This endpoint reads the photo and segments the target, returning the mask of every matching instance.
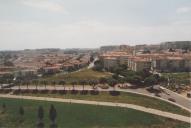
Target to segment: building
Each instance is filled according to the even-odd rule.
[[[110,70],[113,68],[117,67],[119,64],[117,58],[113,57],[106,57],[106,59],[105,57],[103,61],[104,67],[105,69]]]
[[[53,67],[44,67],[38,70],[42,73],[45,74],[52,74],[60,72],[60,67],[56,66],[51,66]]]
[[[104,46],[100,47],[100,52],[103,53],[113,51],[119,51],[120,49],[120,47],[116,45],[117,46],[111,45],[113,46]]]
[[[176,72],[187,71],[191,71],[190,68],[191,70],[191,61],[190,59],[186,59],[182,57],[172,57],[169,56],[165,57],[160,57],[152,60],[152,66],[153,70],[160,72]]]
[[[167,42],[161,43],[160,48],[163,49],[171,49],[169,48],[178,49],[187,49],[191,50],[191,41],[175,41],[173,42]]]
[[[14,72],[14,74],[16,77],[20,77],[31,76],[37,75],[37,70],[31,70],[25,69],[27,70],[22,70]]]
[[[134,54],[136,55],[127,54],[127,52],[124,52],[117,51],[113,52],[108,52],[101,55],[100,54],[100,59],[103,63],[104,68],[106,69],[110,69],[124,64],[128,66],[128,68],[134,71],[140,71],[145,69],[153,71],[162,72],[174,72],[191,71],[191,55],[190,53],[184,54],[180,52],[172,52],[174,53],[169,52],[145,54]]]
[[[128,66],[130,70],[137,71],[141,71],[147,69],[145,70],[150,70],[151,68],[151,63],[150,59],[146,58],[134,57],[130,57],[132,58],[129,58],[128,62]]]
[[[110,69],[116,67],[120,65],[127,64],[128,62],[128,57],[131,56],[126,53],[128,52],[122,52],[116,51],[114,52],[109,52],[105,53],[100,56],[99,57],[99,58],[103,63],[104,68],[106,69]]]

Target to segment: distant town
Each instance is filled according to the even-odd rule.
[[[28,49],[17,51],[0,51],[0,97],[5,98],[18,99],[22,98],[23,102],[27,102],[27,99],[53,102],[64,102],[69,103],[73,108],[75,105],[71,103],[88,104],[106,106],[114,106],[122,108],[135,109],[137,114],[141,111],[163,117],[165,122],[164,127],[170,124],[188,126],[190,111],[191,86],[190,82],[191,62],[191,41],[177,41],[175,42],[167,42],[150,45],[140,45],[132,46],[128,45],[106,46],[101,46],[100,48],[90,49]],[[50,113],[51,126],[55,128],[62,125],[61,121],[56,125],[56,108],[51,104]],[[26,122],[24,118],[24,111],[28,108],[24,108],[22,105],[19,109],[20,121],[23,126],[35,126],[34,116],[33,118],[33,123]],[[38,110],[38,118],[37,128],[43,128],[45,124],[43,123],[41,115],[43,110],[41,105]],[[2,113],[6,113],[6,105],[9,104],[7,99],[1,99],[2,101]],[[61,112],[65,113],[68,110],[57,109]],[[75,109],[77,111],[82,115],[81,110]],[[13,105],[15,100],[9,101]],[[171,121],[165,119],[168,118],[174,119]],[[174,120],[181,121],[185,123],[180,123]],[[101,114],[105,113],[99,110]],[[12,126],[12,123],[6,126]],[[31,116],[32,113],[27,113]],[[68,118],[73,118],[72,115]],[[71,125],[69,120],[68,125]],[[150,121],[150,117],[145,117],[149,119]],[[58,109],[60,107],[56,105]],[[36,105],[40,103],[35,103]]]

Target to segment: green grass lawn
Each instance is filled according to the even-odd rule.
[[[138,105],[147,107],[156,109],[170,112],[187,116],[190,116],[190,114],[188,111],[184,110],[177,106],[171,104],[167,102],[157,99],[141,95],[137,94],[130,93],[124,92],[120,92],[120,95],[116,96],[113,96],[108,93],[110,92],[99,92],[99,94],[98,95],[94,95],[90,94],[90,92],[86,95],[84,95],[80,94],[80,92],[76,94],[72,94],[69,92],[66,94],[50,94],[52,93],[46,94],[39,94],[41,93],[35,94],[25,94],[27,95],[51,97],[63,98],[70,99],[90,100],[97,101],[105,101],[112,102],[125,103]]]
[[[176,81],[176,83],[181,84],[185,84],[186,85],[191,82],[188,81],[191,79],[191,73],[187,72],[179,72],[177,73],[162,73],[163,76],[167,78],[170,77]]]
[[[54,104],[57,111],[57,121],[58,128],[188,128],[190,124],[158,116],[130,109],[112,107],[96,106],[90,105],[72,104],[53,102],[47,102],[27,100],[15,99],[0,98],[0,104],[5,103],[7,107],[6,106],[6,111],[4,114],[0,113],[0,128],[36,128],[37,119],[37,109],[39,105],[43,106],[45,113],[44,124],[45,122],[45,128],[49,127],[50,122],[48,118],[48,112],[50,104]],[[19,119],[18,110],[19,106],[23,106],[25,111],[24,116],[24,121],[20,124]],[[0,108],[0,112],[1,110],[3,108]]]
[[[108,77],[112,75],[107,72],[101,72],[95,71],[91,69],[84,69],[78,72],[75,72],[67,74],[62,74],[62,73],[47,77],[43,78],[42,79],[50,81],[54,80],[57,81],[61,80],[65,80],[67,84],[69,84],[73,81],[86,80],[92,80],[90,79],[94,80],[98,79],[102,77]]]

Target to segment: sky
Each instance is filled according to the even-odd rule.
[[[95,48],[104,45],[116,45],[125,44],[129,45],[144,44],[154,44],[167,41],[174,41],[191,40],[191,0],[0,0],[0,50],[15,50],[24,49],[47,48]]]

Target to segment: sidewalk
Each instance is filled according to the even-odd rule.
[[[174,114],[167,112],[161,111],[156,109],[152,109],[141,106],[130,104],[120,103],[104,102],[90,101],[82,100],[66,99],[57,98],[41,97],[25,96],[9,95],[0,95],[1,98],[5,98],[22,99],[34,100],[43,101],[48,101],[57,102],[74,103],[82,104],[97,105],[107,106],[120,107],[134,109],[140,111],[156,115],[173,119],[189,123],[191,123],[191,118],[189,117],[184,116],[176,114]]]

